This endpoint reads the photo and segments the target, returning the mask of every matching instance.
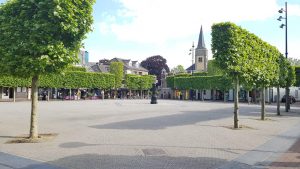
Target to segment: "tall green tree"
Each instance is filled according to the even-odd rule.
[[[277,115],[280,115],[280,101],[281,103],[280,88],[282,87],[286,87],[287,83],[288,75],[288,69],[289,63],[287,59],[282,55],[281,54],[278,60],[279,65],[278,70],[279,70],[278,75],[278,79],[277,81],[273,81],[273,86],[276,86],[277,90]]]
[[[117,89],[121,87],[122,85],[122,84],[124,77],[124,66],[123,62],[111,62],[110,67],[110,73],[115,75],[115,97],[117,94]]]
[[[220,68],[224,70],[227,75],[233,79],[235,84],[234,105],[234,128],[239,128],[239,112],[238,97],[240,82],[250,83],[254,83],[254,85],[259,85],[264,92],[264,87],[270,85],[271,81],[278,79],[278,64],[277,60],[280,55],[279,51],[274,47],[270,45],[263,41],[255,35],[240,27],[230,22],[215,24],[212,27],[212,52],[215,59]],[[264,117],[264,96],[262,96],[262,120]]]
[[[207,71],[209,73],[206,73],[210,76],[223,75],[226,73],[219,67],[219,66],[216,61],[215,59],[211,60],[208,60]]]
[[[66,0],[10,0],[0,6],[0,71],[16,76],[31,78],[31,84],[32,94],[31,96],[32,102],[30,132],[30,138],[34,139],[38,137],[37,109],[38,93],[38,87],[39,75],[44,74],[55,73],[60,72],[70,65],[77,61],[77,53],[80,48],[85,35],[91,30],[91,26],[93,21],[92,16],[92,6],[96,0],[74,0],[70,1]]]
[[[145,60],[141,62],[141,66],[147,69],[148,70],[150,75],[155,75],[157,77],[158,83],[159,84],[161,84],[161,73],[162,69],[165,69],[168,74],[170,72],[169,68],[167,64],[167,60],[161,56],[159,55],[155,55],[157,56],[153,56],[149,57]]]

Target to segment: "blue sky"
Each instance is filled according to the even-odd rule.
[[[276,20],[280,15],[277,11],[284,6],[285,0],[191,0],[97,0],[94,6],[94,26],[93,24],[94,31],[88,34],[87,39],[84,41],[86,50],[90,51],[90,61],[97,61],[100,59],[117,57],[141,61],[152,55],[161,55],[166,58],[170,68],[180,64],[186,67],[191,66],[192,58],[188,54],[193,42],[197,45],[198,36],[201,24],[203,27],[206,45],[209,51],[209,58],[213,58],[210,51],[211,35],[211,25],[218,22],[231,21],[255,34],[264,40],[277,47],[283,53],[285,52],[284,43],[285,36],[284,29],[279,29],[280,22]],[[288,19],[289,57],[300,59],[300,30],[300,0],[288,0]]]

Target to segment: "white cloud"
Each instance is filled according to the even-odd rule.
[[[257,0],[209,0],[163,0],[119,0],[123,7],[122,12],[121,18],[125,16],[131,18],[131,21],[126,23],[115,23],[110,25],[111,31],[116,34],[119,39],[125,41],[130,41],[142,43],[163,43],[169,40],[186,37],[194,34],[198,31],[201,24],[204,25],[204,30],[209,31],[213,22],[229,21],[236,22],[240,21],[263,20],[274,16],[279,7],[277,5],[275,0],[263,0],[265,1]]]
[[[203,25],[204,32],[209,33],[213,23],[227,21],[235,22],[265,20],[278,16],[277,12],[282,6],[277,5],[276,0],[198,0],[116,0],[121,4],[122,8],[117,11],[114,16],[107,16],[104,22],[97,24],[103,34],[111,33],[115,35],[119,40],[127,42],[135,42],[141,44],[149,44],[153,45],[153,53],[138,51],[119,51],[115,50],[107,51],[99,51],[95,50],[93,56],[99,58],[105,58],[102,56],[117,57],[125,57],[141,61],[146,58],[153,55],[159,54],[166,58],[170,67],[171,68],[181,63],[186,68],[191,65],[191,56],[188,55],[188,51],[191,46],[192,41],[197,41],[200,25]],[[300,5],[288,5],[289,15],[300,16]],[[295,52],[298,46],[290,44],[290,55],[300,58],[300,54]],[[210,45],[206,38],[206,43],[209,53],[209,58],[211,58]],[[284,45],[278,44],[279,48]],[[171,46],[175,41],[176,45]]]

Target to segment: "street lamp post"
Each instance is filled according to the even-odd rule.
[[[193,42],[191,50],[190,48],[190,53],[188,54],[192,55],[192,60],[191,73],[193,77],[194,70],[196,69],[196,63],[193,67],[194,62],[195,50],[194,42]],[[190,95],[192,96],[190,96],[191,100],[194,100],[194,91],[192,88],[190,91]]]
[[[193,76],[193,70],[194,58],[194,54],[195,48],[194,50],[195,45],[194,47],[194,43],[193,41],[192,48],[190,49],[190,53],[188,54],[192,55],[192,61],[191,72]],[[195,66],[194,64],[194,68],[195,70]]]
[[[282,8],[278,11],[281,15],[284,11],[285,15],[285,17],[279,16],[280,17],[276,20],[281,21],[283,19],[285,20],[285,24],[282,23],[280,26],[280,28],[284,28],[285,26],[285,55],[287,60],[288,56],[288,34],[287,30],[288,26],[287,21],[288,20],[287,13],[287,2],[285,2],[285,9]],[[285,98],[286,96],[285,101],[286,99],[285,106],[285,111],[288,112],[290,108],[289,90],[289,89],[288,85],[287,87],[286,85]]]

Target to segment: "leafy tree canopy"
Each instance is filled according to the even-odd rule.
[[[220,67],[223,70],[231,77],[238,77],[241,81],[258,86],[268,86],[274,81],[278,81],[278,67],[279,65],[278,60],[280,53],[275,47],[265,42],[255,35],[240,27],[234,24],[229,22],[221,23],[212,25],[212,50],[213,56]]]
[[[186,71],[182,65],[178,65],[172,69],[171,72],[173,74],[187,73],[186,72]]]
[[[216,61],[217,60],[208,60],[208,67],[207,65],[208,70],[206,71],[209,73],[207,73],[209,76],[222,75],[224,74],[224,72],[219,66]]]
[[[123,62],[111,62],[110,65],[110,73],[115,75],[115,87],[118,88],[122,86],[122,84],[124,73],[124,66]]]
[[[70,1],[64,0],[10,0],[3,4],[0,8],[0,71],[15,75],[29,77],[46,73],[59,72],[72,63],[77,61],[76,55],[81,45],[81,41],[85,38],[85,34],[91,30],[92,18],[92,6],[95,1],[93,0],[74,0]]]
[[[157,56],[152,56],[141,62],[141,66],[147,69],[148,69],[150,75],[156,75],[157,78],[159,82],[157,83],[160,84],[161,74],[162,69],[165,69],[168,74],[170,72],[169,68],[167,64],[167,60],[161,56],[159,55],[155,55]]]

